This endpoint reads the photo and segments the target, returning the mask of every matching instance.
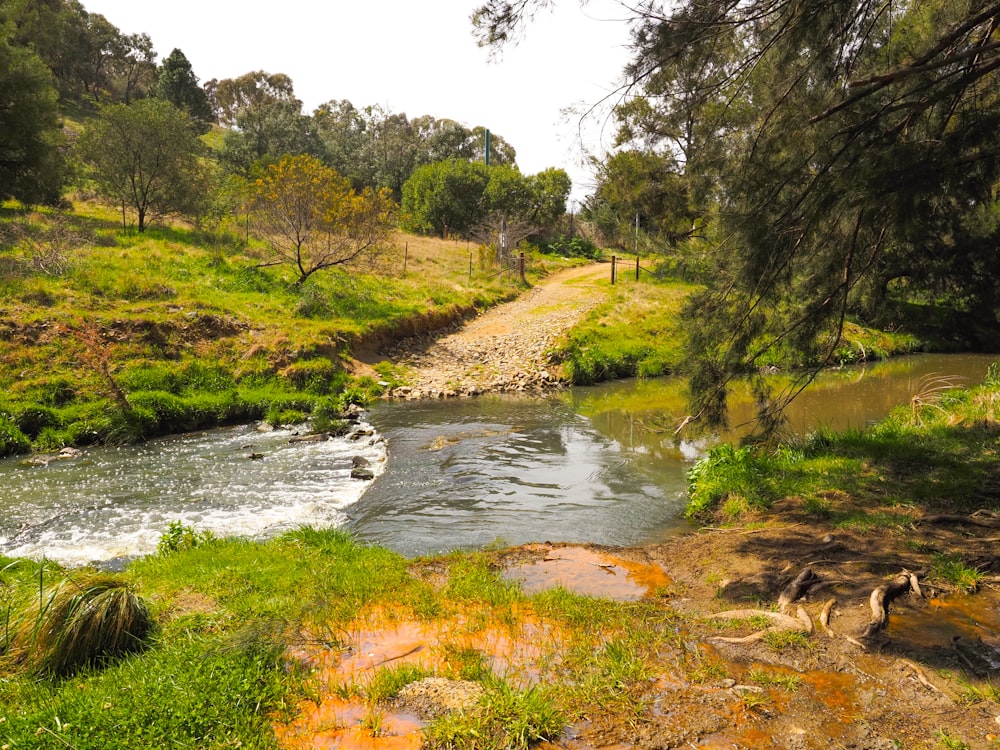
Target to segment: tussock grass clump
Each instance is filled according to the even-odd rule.
[[[485,686],[486,692],[476,710],[446,714],[435,721],[426,729],[424,747],[436,750],[498,750],[502,749],[523,750],[540,741],[553,739],[561,733],[565,725],[565,718],[545,689],[537,687],[520,690],[501,679],[495,679]]]
[[[698,517],[706,514],[720,505],[724,505],[729,516],[752,509],[765,510],[784,494],[782,479],[800,457],[789,451],[769,451],[762,447],[749,445],[736,447],[729,443],[722,443],[714,447],[688,471],[689,500],[686,512],[687,517]]]
[[[7,631],[4,636],[5,656],[8,661],[34,674],[66,676],[84,667],[143,650],[154,624],[145,602],[122,581],[111,576],[88,574],[74,577],[69,575],[48,586],[44,586],[17,612],[8,616]]]
[[[962,593],[969,594],[975,593],[979,588],[985,576],[979,569],[965,562],[959,555],[938,553],[932,557],[930,574],[932,578],[945,582],[953,586]]]

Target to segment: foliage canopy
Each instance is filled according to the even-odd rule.
[[[266,168],[263,175],[249,184],[248,207],[250,220],[257,234],[271,245],[273,256],[271,263],[294,265],[299,275],[297,284],[301,284],[314,273],[322,269],[350,263],[380,249],[395,226],[396,216],[395,204],[387,190],[365,190],[360,193],[351,188],[349,181],[313,157],[300,155],[285,157]]]
[[[756,370],[778,346],[802,351],[821,366],[832,361],[848,313],[886,322],[893,299],[926,303],[945,298],[968,320],[997,325],[1000,226],[996,195],[1000,166],[999,4],[988,2],[837,0],[822,3],[776,0],[689,0],[678,3],[645,3],[632,15],[634,52],[620,109],[624,141],[677,159],[696,205],[708,200],[717,205],[719,223],[711,286],[692,302],[688,359],[696,413],[712,421],[723,418],[728,382]],[[482,43],[502,44],[532,15],[551,0],[489,0],[474,16]],[[812,375],[804,372],[800,382],[776,397],[758,383],[762,417],[774,417]]]
[[[199,159],[202,148],[188,116],[168,102],[160,99],[144,99],[129,105],[106,106],[79,139],[80,156],[91,166],[99,194],[112,205],[131,208],[137,214],[137,229],[144,232],[150,216],[170,214],[194,215],[206,193],[206,172]]]

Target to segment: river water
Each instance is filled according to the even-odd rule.
[[[289,431],[258,432],[252,425],[156,440],[139,446],[88,449],[80,458],[31,467],[19,458],[0,460],[0,553],[11,556],[46,557],[73,565],[150,553],[172,520],[220,535],[264,538],[301,525],[344,526],[358,537],[413,556],[498,543],[557,541],[633,544],[658,540],[687,527],[680,517],[685,501],[687,469],[717,436],[697,440],[675,437],[674,429],[683,412],[683,385],[668,378],[577,388],[543,398],[481,397],[476,399],[378,404],[367,417],[377,435],[315,443],[289,443]],[[945,381],[958,385],[981,382],[994,356],[923,355],[825,373],[794,402],[789,413],[792,430],[803,432],[825,425],[835,429],[862,426],[918,394],[930,395]],[[378,476],[373,482],[349,478],[354,457],[364,458]],[[731,403],[735,424],[749,416],[751,403],[737,394]]]

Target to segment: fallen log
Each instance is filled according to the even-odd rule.
[[[895,599],[912,590],[911,574],[906,571],[896,576],[890,583],[875,588],[871,593],[869,601],[872,614],[871,620],[860,636],[861,639],[868,639],[880,632],[888,625],[889,617],[889,606]]]

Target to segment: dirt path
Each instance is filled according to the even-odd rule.
[[[407,368],[409,385],[393,390],[390,397],[410,399],[446,397],[505,391],[534,391],[561,386],[562,378],[559,367],[552,363],[549,353],[555,341],[607,296],[608,287],[599,285],[609,272],[606,264],[592,264],[557,272],[512,302],[492,308],[454,332],[439,338],[424,337],[403,342],[390,352],[390,360]]]

